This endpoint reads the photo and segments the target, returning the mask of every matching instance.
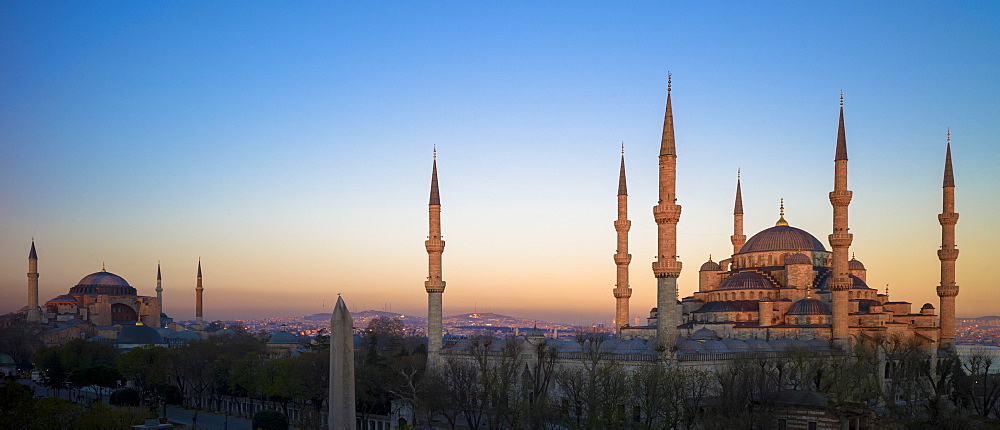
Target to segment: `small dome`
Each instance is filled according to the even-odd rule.
[[[706,262],[700,267],[700,271],[719,271],[721,270],[721,266],[717,263],[713,261],[710,260]]]
[[[769,352],[774,350],[766,341],[756,338],[746,339],[745,343],[747,344],[751,351],[758,352]]]
[[[134,325],[125,325],[118,334],[116,342],[120,345],[161,345],[165,343],[160,335],[154,328],[140,324]]]
[[[775,288],[774,284],[762,274],[755,272],[741,272],[727,278],[721,282],[717,290],[750,289],[771,289]]]
[[[811,265],[813,264],[809,256],[799,253],[791,254],[787,255],[784,261],[785,265],[798,264],[807,264]]]
[[[785,315],[829,315],[831,313],[827,305],[823,302],[817,299],[807,298],[794,302],[790,307]]]
[[[745,342],[741,340],[733,338],[726,338],[721,340],[728,349],[734,352],[746,352],[750,351],[750,346]]]
[[[644,353],[651,352],[643,341],[638,339],[632,339],[627,341],[621,342],[614,350],[614,352],[622,354],[627,353]]]
[[[692,340],[682,339],[677,342],[677,347],[680,352],[687,352],[692,353],[697,352],[700,348],[700,344]]]
[[[860,261],[853,258],[848,262],[849,270],[866,270],[865,266],[863,265],[861,261]]]
[[[707,340],[702,342],[701,343],[702,351],[709,353],[727,353],[732,351],[727,348],[725,344],[718,340]]]
[[[920,308],[923,309],[935,309],[933,305],[930,303],[926,303]]]
[[[774,251],[784,250],[789,251],[826,251],[822,243],[809,233],[803,230],[793,227],[780,225],[763,230],[752,237],[743,245],[738,254],[744,254],[753,252]]]
[[[280,331],[273,334],[269,337],[268,344],[288,344],[299,343],[299,342],[296,336],[286,331]]]
[[[111,295],[137,295],[136,289],[128,284],[124,278],[110,272],[100,271],[86,276],[79,281],[78,284],[71,288],[69,294],[74,295],[94,294]]]
[[[693,333],[691,336],[691,340],[714,340],[719,338],[716,333],[712,330],[707,328],[701,328]]]

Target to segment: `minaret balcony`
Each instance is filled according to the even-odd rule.
[[[849,247],[853,241],[853,234],[849,233],[843,233],[840,232],[831,234],[828,237],[831,247],[835,248]]]
[[[837,278],[835,277],[830,280],[828,284],[830,291],[849,291],[853,285],[853,281],[849,277]]]
[[[425,241],[425,245],[427,252],[443,252],[445,245],[445,241],[438,239],[430,239]]]
[[[852,191],[846,190],[838,190],[830,192],[829,196],[832,206],[848,206],[852,199]]]
[[[652,263],[652,267],[655,277],[679,277],[681,271],[682,265],[681,261],[671,260],[664,260],[662,261],[656,261]]]
[[[678,223],[681,213],[681,206],[674,204],[659,204],[653,207],[654,220],[657,224],[668,223]]]
[[[939,223],[942,225],[956,225],[959,218],[959,213],[943,213],[938,215]]]
[[[940,261],[953,261],[957,260],[960,251],[956,248],[944,248],[937,251],[938,256]]]
[[[425,281],[425,288],[428,293],[443,293],[445,289],[446,283],[445,281],[439,279],[437,280],[431,280]]]
[[[618,265],[626,265],[630,264],[631,256],[632,258],[631,254],[615,254],[614,256],[614,260],[617,266]]]
[[[939,297],[953,297],[958,295],[959,290],[959,286],[954,284],[949,285],[941,285],[936,287],[937,293]]]
[[[631,224],[630,220],[625,219],[627,220],[615,220],[614,222],[614,226],[617,232],[618,231],[628,231],[630,228]]]
[[[632,290],[631,288],[627,288],[623,289],[615,288],[613,292],[615,298],[630,298],[632,294]]]

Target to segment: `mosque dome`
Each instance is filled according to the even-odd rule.
[[[866,270],[865,266],[863,265],[861,261],[851,258],[853,259],[849,260],[848,265],[849,270]]]
[[[700,271],[719,271],[721,270],[721,266],[717,263],[710,260],[706,262],[700,267]]]
[[[807,264],[811,265],[813,264],[809,256],[799,253],[791,254],[786,257],[784,261],[785,265],[798,264]]]
[[[268,344],[288,344],[299,343],[299,342],[296,336],[286,331],[280,331],[273,334],[269,337]]]
[[[817,299],[807,298],[795,302],[792,304],[786,313],[786,315],[829,315],[831,313],[827,305],[823,302]]]
[[[67,295],[61,295],[53,299],[49,300],[50,303],[71,303],[78,304],[79,302],[74,296],[66,294]]]
[[[762,274],[755,272],[741,272],[727,278],[721,282],[717,290],[752,289],[771,289],[776,288],[773,283]]]
[[[759,232],[752,237],[743,245],[738,254],[744,254],[753,252],[776,251],[826,251],[822,243],[809,233],[803,230],[793,227],[785,225],[778,225]]]
[[[69,294],[74,295],[98,294],[107,295],[129,295],[133,296],[137,295],[136,289],[128,284],[125,279],[113,273],[102,270],[86,276],[79,281],[78,284],[71,288]]]
[[[161,336],[154,328],[141,324],[124,325],[117,337],[117,343],[120,345],[160,345],[165,344]]]

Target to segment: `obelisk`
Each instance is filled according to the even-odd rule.
[[[330,363],[328,428],[332,430],[354,430],[356,422],[355,405],[354,347],[353,342],[353,321],[347,308],[342,298],[339,296],[332,313],[330,330]]]

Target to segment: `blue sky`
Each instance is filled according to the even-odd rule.
[[[166,312],[181,319],[193,316],[195,264],[202,257],[206,275],[206,317],[230,318],[320,312],[341,292],[351,308],[423,313],[427,195],[432,145],[438,146],[445,241],[445,314],[487,309],[526,317],[587,322],[610,320],[613,313],[615,195],[620,141],[625,141],[630,190],[633,316],[655,302],[650,267],[655,245],[656,154],[668,71],[672,72],[679,158],[681,292],[694,291],[700,262],[728,251],[735,169],[742,168],[747,235],[774,224],[779,198],[785,198],[787,220],[826,242],[839,92],[845,91],[854,248],[874,288],[890,283],[895,299],[936,303],[941,171],[946,128],[952,127],[958,201],[959,315],[996,313],[989,254],[1000,235],[996,226],[1000,113],[1000,6],[992,2],[685,3],[513,2],[498,3],[196,2],[7,2],[0,7],[0,138],[6,163],[0,173],[0,313],[23,306],[27,249],[34,236],[39,250],[42,301],[62,293],[102,264],[151,296],[156,262],[163,262]]]

